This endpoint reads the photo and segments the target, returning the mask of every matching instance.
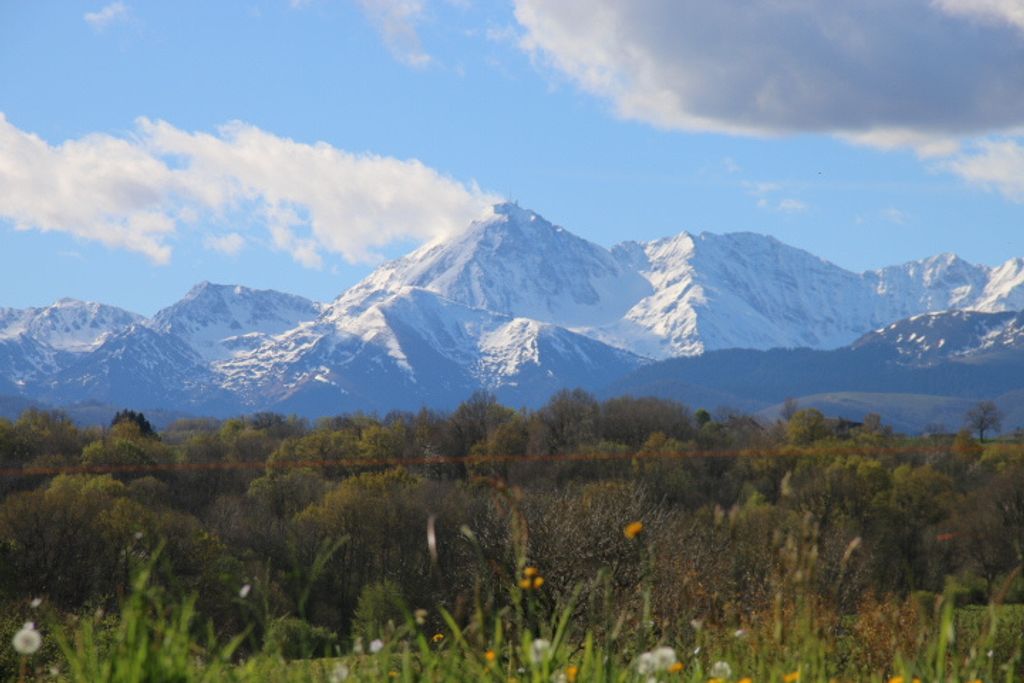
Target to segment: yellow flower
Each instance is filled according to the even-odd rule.
[[[904,683],[904,678],[901,676],[896,676],[889,679],[889,683]]]
[[[644,527],[642,521],[635,521],[625,526],[623,532],[626,538],[632,540],[642,532]]]
[[[744,678],[739,679],[738,683],[753,683],[753,682],[752,678],[748,677],[744,677]]]
[[[667,670],[669,674],[670,673],[677,673],[682,671],[684,667],[683,663],[677,661],[669,666]]]
[[[525,590],[529,590],[531,587],[531,580],[527,578],[522,578],[524,579],[519,580],[518,584],[521,589]]]
[[[492,650],[488,649],[485,653],[485,657],[486,661],[490,662],[494,662],[496,659],[496,653]]]
[[[435,633],[432,638],[433,643],[438,643],[444,640],[445,637],[443,633]]]
[[[783,683],[797,683],[800,679],[800,671],[795,671],[790,673],[783,676]]]
[[[523,575],[528,578],[531,578],[538,575],[539,571],[536,567],[529,566],[523,569]]]
[[[710,678],[707,683],[726,683],[728,682],[724,679],[718,678]]]
[[[566,668],[565,672],[568,683],[575,683],[579,670],[577,666],[571,665]]]
[[[392,670],[388,672],[388,676],[392,678],[397,678],[399,675],[397,671]]]
[[[536,576],[533,580],[532,588],[537,589],[541,588],[545,581],[542,576]]]

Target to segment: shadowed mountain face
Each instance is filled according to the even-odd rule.
[[[382,267],[327,305],[274,291],[200,283],[181,300],[149,319],[109,306],[64,299],[47,308],[0,309],[0,393],[55,404],[95,400],[127,405],[219,414],[261,409],[320,415],[356,410],[454,406],[475,390],[488,389],[512,405],[538,405],[559,388],[580,387],[612,393],[671,395],[696,404],[761,409],[787,397],[842,392],[960,397],[991,396],[1017,388],[1024,323],[1011,308],[1024,304],[1024,262],[1014,258],[996,269],[969,264],[950,254],[865,273],[853,273],[769,237],[748,233],[722,235],[685,233],[648,243],[627,242],[606,250],[514,204],[503,204],[459,234],[434,241]]]

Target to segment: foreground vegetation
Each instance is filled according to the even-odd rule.
[[[0,421],[0,634],[9,640],[30,621],[42,636],[42,648],[24,657],[10,647],[0,652],[0,679],[59,678],[80,681],[179,680],[733,680],[1017,680],[1024,623],[1024,446],[1014,439],[979,443],[968,433],[911,438],[894,436],[875,415],[853,424],[797,409],[770,426],[736,413],[712,414],[653,399],[616,399],[601,404],[582,392],[563,392],[538,412],[513,411],[480,394],[453,412],[337,417],[314,424],[270,414],[222,422],[182,421],[155,435],[142,415],[126,413],[109,429],[80,429],[59,415],[30,411],[14,423]]]

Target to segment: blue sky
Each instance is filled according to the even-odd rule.
[[[364,276],[378,259],[395,256],[436,235],[458,229],[494,200],[506,196],[600,245],[690,231],[767,233],[856,271],[949,251],[990,266],[1023,254],[1024,155],[1018,135],[1024,124],[1024,84],[1012,79],[1024,59],[1024,13],[1016,0],[899,0],[839,13],[834,2],[804,2],[802,13],[777,14],[778,3],[575,0],[333,0],[226,2],[0,2],[0,306],[43,305],[63,296],[108,302],[147,314],[173,302],[200,280],[275,288],[327,301]]]

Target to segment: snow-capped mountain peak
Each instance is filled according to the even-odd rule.
[[[175,335],[184,340],[207,361],[221,360],[255,348],[272,336],[289,330],[304,322],[317,317],[321,311],[321,305],[304,298],[271,290],[258,290],[235,285],[224,285],[202,282],[191,289],[182,300],[158,312],[151,323],[155,329]]]

